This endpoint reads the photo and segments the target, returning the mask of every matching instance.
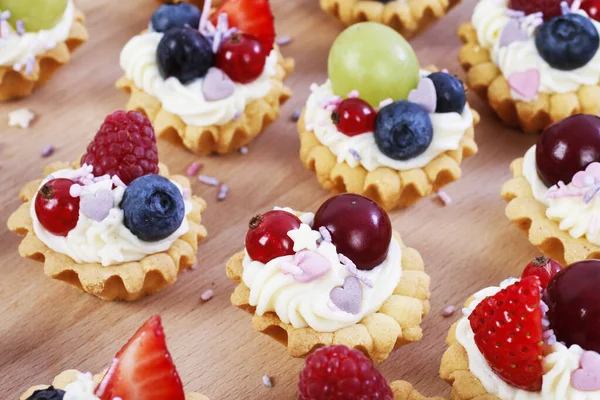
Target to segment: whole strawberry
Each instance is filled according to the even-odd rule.
[[[342,345],[334,345],[319,349],[307,358],[304,368],[300,374],[299,381],[299,400],[352,400],[356,399],[367,400],[393,400],[393,392],[385,379],[364,354],[357,350],[352,350]]]
[[[116,175],[126,184],[141,176],[158,173],[158,153],[155,134],[151,123],[142,113],[135,111],[117,111],[108,115],[81,160],[81,164],[88,164],[94,167],[93,172],[94,176],[111,175]]]
[[[542,378],[543,374],[542,365],[542,320],[540,282],[538,276],[527,276],[493,296],[484,299],[475,309],[469,317],[470,324],[475,336],[475,342],[492,369],[498,376],[511,385],[527,391],[540,391],[542,386]]]
[[[510,1],[509,7],[514,10],[523,11],[527,15],[538,12],[542,12],[544,20],[548,20],[562,14],[561,7],[561,2],[566,1],[569,6],[573,3],[574,0],[511,0]]]

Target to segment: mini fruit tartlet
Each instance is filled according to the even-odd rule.
[[[503,185],[500,195],[507,201],[506,216],[526,233],[531,243],[540,249],[544,254],[557,260],[564,265],[590,258],[600,258],[600,117],[581,114],[569,117],[546,128],[539,137],[536,145],[530,148],[523,158],[515,159],[510,168],[514,177]]]
[[[84,20],[83,14],[75,8],[74,0],[0,0],[0,101],[8,100],[27,96],[36,88],[46,83],[60,67],[69,62],[72,52],[87,40],[88,34],[83,24]]]
[[[122,50],[120,60],[124,75],[117,81],[117,87],[130,95],[126,109],[142,111],[153,122],[157,136],[172,140],[201,155],[230,152],[244,146],[256,137],[280,115],[280,107],[291,95],[291,90],[282,83],[293,68],[293,60],[284,58],[275,44],[275,30],[269,0],[226,0],[210,16],[211,2],[207,1],[202,12],[195,6],[188,3],[164,4],[152,16],[149,29],[131,39]]]
[[[196,393],[184,393],[183,386],[166,344],[166,338],[159,316],[154,316],[147,321],[130,339],[120,351],[114,357],[110,366],[105,372],[94,376],[90,373],[82,373],[76,370],[67,370],[58,375],[51,386],[45,385],[31,387],[21,396],[20,400],[146,400],[154,399],[169,400],[209,400],[206,396]]]
[[[460,2],[460,0],[320,0],[321,8],[325,11],[341,20],[344,24],[349,25],[365,21],[378,22],[389,26],[408,38],[414,36],[423,31],[430,25],[442,17],[452,8]]]
[[[451,398],[457,400],[473,400],[477,399],[496,400],[540,399],[547,400],[591,400],[600,398],[600,331],[597,326],[600,319],[600,260],[589,260],[576,263],[564,269],[555,261],[539,258],[526,267],[520,279],[508,279],[496,287],[489,287],[478,292],[468,300],[463,311],[464,315],[451,329],[447,339],[448,349],[443,357],[440,371],[441,377],[453,385]]]
[[[425,273],[422,259],[418,252],[404,245],[398,233],[393,232],[391,222],[385,211],[370,199],[354,194],[343,194],[331,198],[321,205],[316,214],[295,212],[288,208],[277,208],[251,219],[244,250],[234,255],[227,263],[227,276],[238,284],[231,298],[232,304],[252,314],[253,327],[287,346],[289,353],[294,357],[303,357],[320,347],[332,344],[341,344],[364,351],[373,361],[380,362],[386,359],[394,348],[422,339],[420,323],[429,311],[429,276]]]
[[[376,400],[444,400],[441,398],[427,398],[419,394],[408,382],[396,381],[388,384],[383,376],[375,367],[372,362],[360,351],[341,345],[331,345],[317,350],[306,359],[305,365],[299,376],[299,400],[342,400],[347,399]]]
[[[539,132],[550,124],[579,113],[596,114],[600,113],[600,54],[598,50],[600,42],[600,23],[589,16],[598,17],[596,0],[573,1],[549,0],[541,1],[519,0],[480,0],[475,8],[471,22],[464,23],[459,29],[459,35],[464,44],[459,55],[459,60],[467,75],[467,85],[489,103],[505,124],[521,129],[525,132]]]
[[[330,50],[328,64],[329,79],[322,85],[313,84],[306,105],[298,123],[301,144],[300,157],[305,166],[314,172],[323,187],[336,193],[351,192],[366,196],[374,200],[387,210],[408,206],[461,176],[460,161],[478,152],[474,138],[474,126],[480,117],[467,103],[463,84],[455,77],[447,73],[420,69],[416,56],[409,44],[395,31],[379,23],[366,22],[347,28],[336,40]]]
[[[149,120],[137,111],[118,111],[108,116],[80,161],[70,166],[64,163],[54,163],[46,167],[44,179],[28,183],[20,192],[20,198],[24,202],[8,221],[9,229],[25,237],[18,249],[21,256],[44,262],[44,271],[49,277],[63,281],[104,300],[134,300],[158,291],[175,282],[179,273],[195,264],[198,244],[208,233],[201,223],[201,214],[206,208],[205,200],[191,194],[189,179],[179,175],[170,175],[165,165],[159,164],[155,135]]]

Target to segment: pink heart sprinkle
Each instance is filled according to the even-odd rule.
[[[505,26],[502,31],[499,40],[499,46],[502,47],[508,46],[510,44],[516,42],[525,41],[529,38],[527,32],[522,29],[519,20],[511,19]]]
[[[314,251],[306,250],[302,250],[294,255],[292,263],[299,268],[299,273],[292,273],[296,281],[304,283],[312,281],[322,276],[331,269],[331,264],[327,259]]]
[[[80,209],[82,213],[92,220],[100,222],[104,220],[108,215],[113,206],[113,193],[109,190],[100,190],[93,194],[85,195],[80,198]]]
[[[538,70],[534,68],[525,71],[512,73],[508,78],[508,82],[512,90],[525,101],[530,101],[535,99],[538,93],[540,81],[540,75]]]
[[[575,187],[582,188],[588,187],[593,185],[594,184],[594,180],[587,172],[583,171],[579,171],[574,175],[572,179],[572,183]],[[591,185],[589,185],[589,184],[590,176],[591,178]]]
[[[235,89],[235,85],[227,75],[221,70],[215,67],[211,67],[204,78],[202,85],[202,91],[204,96],[207,101],[219,101],[232,95]]]
[[[428,78],[422,78],[417,87],[417,88],[410,91],[408,97],[408,101],[418,104],[425,109],[426,112],[431,113],[435,112],[435,110],[437,103],[437,95],[436,91],[435,86],[432,80]]]
[[[581,362],[581,368],[574,371],[571,377],[571,385],[576,389],[582,391],[595,391],[600,390],[600,354],[592,351],[585,351],[581,357],[580,364]]]
[[[594,178],[595,183],[600,183],[600,163],[598,162],[593,162],[586,168],[586,172]]]
[[[330,293],[330,299],[335,306],[341,310],[353,314],[357,314],[361,311],[362,293],[362,289],[358,278],[351,276],[345,279],[343,287],[337,287],[332,289]]]

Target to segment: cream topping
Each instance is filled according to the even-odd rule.
[[[63,400],[100,400],[94,393],[96,386],[91,373],[82,373],[78,372],[76,380],[70,383],[64,388],[65,394]]]

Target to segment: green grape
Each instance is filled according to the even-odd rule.
[[[11,14],[9,21],[14,28],[18,20],[23,21],[26,32],[36,32],[42,30],[52,29],[61,19],[67,7],[68,0],[0,0],[0,11],[9,10]]]
[[[384,25],[373,22],[367,22],[354,25],[348,28],[337,37],[330,51],[328,62],[328,72],[335,94],[345,98],[351,90],[358,90],[361,98],[374,107],[378,107],[381,101],[390,98],[396,101],[400,99],[407,99],[409,92],[418,86],[419,78],[419,64],[415,54],[408,42],[394,30]]]

